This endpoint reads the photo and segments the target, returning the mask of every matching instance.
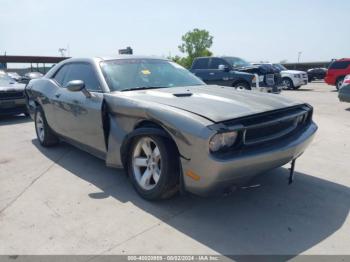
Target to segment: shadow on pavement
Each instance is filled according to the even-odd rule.
[[[32,119],[23,115],[17,115],[15,116],[0,116],[0,126],[10,125],[17,124],[26,123],[32,121]]]
[[[292,90],[293,91],[298,91],[296,92],[301,91],[308,91],[306,92],[310,91],[314,91],[314,89],[310,88],[298,88],[300,89]]]
[[[295,183],[287,186],[288,168],[279,168],[253,179],[252,184],[259,184],[259,187],[240,189],[227,197],[203,198],[189,195],[185,196],[177,196],[169,200],[154,202],[148,202],[139,197],[132,187],[123,171],[105,167],[104,161],[98,159],[84,152],[62,143],[59,147],[66,147],[70,153],[56,163],[73,174],[99,188],[102,192],[96,193],[91,193],[86,196],[98,200],[111,197],[124,203],[129,202],[148,213],[160,219],[166,224],[215,251],[227,255],[256,254],[280,254],[293,256],[304,252],[339,230],[349,213],[350,201],[350,189],[345,186],[302,173],[296,172]],[[60,150],[55,148],[47,149],[40,147],[37,140],[32,140],[33,144],[44,154],[49,158],[53,155],[50,151]],[[170,211],[171,215],[164,215],[165,211]],[[239,256],[235,259],[240,260]]]
[[[310,91],[314,91],[314,89],[305,87],[306,88],[292,89],[284,89],[282,92],[282,93],[286,91],[297,92],[302,91],[306,91],[306,92]]]

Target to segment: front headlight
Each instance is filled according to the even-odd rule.
[[[299,74],[294,74],[294,77],[299,78],[302,76]]]
[[[221,133],[220,133],[213,135],[209,142],[209,147],[211,152],[215,152],[225,147],[231,147],[235,142],[237,138],[238,134],[236,131]]]

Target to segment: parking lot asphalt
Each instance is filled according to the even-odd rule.
[[[282,95],[302,100],[314,106],[314,118],[319,126],[318,134],[312,144],[297,162],[295,182],[291,185],[287,185],[288,165],[258,176],[251,184],[257,186],[238,190],[229,196],[202,198],[189,195],[158,202],[148,202],[140,198],[133,189],[123,171],[105,167],[104,162],[67,144],[61,144],[54,148],[41,148],[36,139],[33,121],[20,116],[0,118],[0,254],[144,254],[286,254],[290,255],[305,254],[350,254],[350,220],[349,216],[350,198],[350,104],[340,103],[334,88],[320,83],[311,83],[297,91],[284,91]]]

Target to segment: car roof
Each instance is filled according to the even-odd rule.
[[[149,56],[131,55],[117,55],[117,56],[99,57],[95,57],[98,59],[105,61],[111,60],[128,59],[146,59],[169,60],[166,58],[154,56]]]
[[[63,64],[73,62],[93,62],[109,61],[113,60],[138,59],[149,59],[166,60],[170,60],[168,59],[163,57],[149,56],[145,56],[127,55],[118,55],[114,56],[110,56],[102,57],[103,56],[97,57],[76,57],[67,59],[62,61],[60,64],[62,63]]]
[[[350,58],[340,58],[342,59],[337,59],[333,61],[350,61]]]
[[[208,58],[206,59],[213,58],[224,58],[222,59],[227,58],[238,58],[240,57],[232,56],[204,56],[202,57],[197,57],[194,59],[199,59]]]
[[[50,69],[45,76],[49,78],[53,76],[62,65],[72,63],[98,63],[104,61],[120,60],[129,59],[151,59],[169,61],[169,59],[163,57],[147,56],[126,55],[117,55],[115,56],[108,56],[104,57],[100,56],[90,57],[75,57],[63,60]]]

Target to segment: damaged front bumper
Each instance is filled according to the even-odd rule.
[[[268,145],[255,148],[251,150],[240,151],[230,157],[222,158],[215,157],[209,153],[203,151],[199,151],[188,160],[182,158],[181,161],[183,172],[183,182],[185,190],[198,195],[209,195],[221,192],[235,185],[241,185],[247,182],[252,178],[257,175],[270,170],[284,165],[300,156],[311,142],[317,130],[316,124],[312,122],[297,134],[272,145]]]

